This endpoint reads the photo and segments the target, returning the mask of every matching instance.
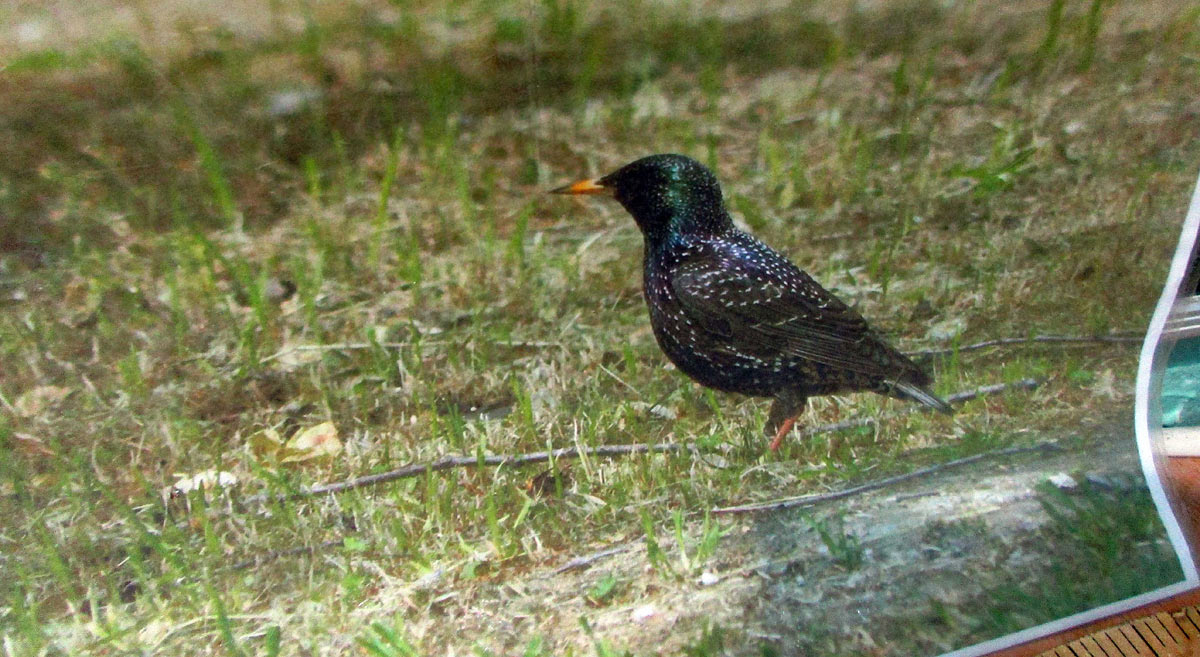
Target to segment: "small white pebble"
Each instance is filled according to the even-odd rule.
[[[23,45],[30,45],[35,44],[43,40],[46,36],[48,32],[45,24],[40,21],[27,21],[17,26],[16,31],[17,41]]]
[[[635,608],[631,614],[631,619],[635,622],[641,623],[657,615],[659,611],[652,605],[648,604]]]
[[[639,401],[630,402],[630,407],[640,412],[647,412],[660,418],[668,420],[673,420],[677,419],[677,413],[672,409],[656,404],[652,405],[648,403]]]
[[[209,469],[190,476],[186,475],[176,474],[179,479],[172,486],[173,492],[185,494],[197,489],[207,489],[229,487],[237,484],[238,480],[236,476],[228,472]]]
[[[1049,477],[1050,483],[1060,490],[1072,490],[1078,487],[1078,482],[1074,477],[1064,472],[1061,472]]]
[[[710,586],[720,582],[720,577],[712,572],[706,571],[701,574],[697,582],[702,586]]]

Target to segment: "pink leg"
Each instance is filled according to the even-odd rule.
[[[798,415],[786,418],[775,434],[769,446],[770,451],[777,452],[784,438],[792,429],[796,422]]]

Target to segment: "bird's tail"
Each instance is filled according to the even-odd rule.
[[[922,403],[940,412],[947,414],[953,414],[954,410],[950,404],[933,393],[924,386],[910,382],[904,381],[898,381],[893,384],[896,391],[905,397]]]

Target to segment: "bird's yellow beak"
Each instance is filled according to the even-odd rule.
[[[584,179],[559,188],[553,189],[550,193],[558,194],[579,195],[613,195],[613,189],[600,184],[597,179]]]

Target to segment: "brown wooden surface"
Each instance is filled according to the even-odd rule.
[[[1200,604],[1200,589],[1190,591],[1110,617],[1082,625],[1054,635],[991,653],[987,657],[1036,657],[1045,653],[1078,656],[1066,644],[1081,640],[1096,655],[1108,655],[1162,657],[1178,654],[1200,655],[1200,636],[1187,636],[1186,641],[1190,642],[1190,652],[1181,652],[1172,648],[1167,650],[1169,643],[1162,638],[1181,632],[1187,635],[1193,634],[1195,621],[1200,620],[1200,614],[1190,609],[1186,616],[1194,619],[1192,624],[1170,622],[1154,617],[1159,614],[1167,614]],[[1131,621],[1135,621],[1132,626],[1106,636],[1095,634]],[[1137,645],[1148,646],[1152,651],[1145,648],[1137,649]],[[1170,644],[1175,644],[1178,639],[1171,639]]]
[[[1195,555],[1200,542],[1200,457],[1173,457],[1168,459],[1168,469],[1164,477],[1164,485],[1168,487],[1171,497],[1180,501],[1178,512],[1180,524]]]
[[[1155,653],[1143,649],[1139,652],[1122,634],[1128,637],[1146,636],[1144,643],[1160,651],[1159,657],[1177,654],[1200,655],[1200,613],[1193,608],[1200,604],[1200,589],[1195,589],[1172,597],[1089,623],[1037,640],[991,653],[987,657],[1034,657],[1046,653],[1076,656],[1067,644],[1095,634],[1086,644],[1090,649],[1094,640],[1098,656],[1113,653],[1113,647],[1120,651],[1113,654],[1130,655],[1146,654],[1153,657]],[[1180,501],[1179,520],[1195,559],[1200,541],[1200,457],[1173,457],[1168,460],[1168,468],[1164,475],[1164,484],[1172,498]],[[1163,648],[1172,638],[1179,639],[1182,632],[1192,644],[1187,652],[1175,652]],[[1120,628],[1120,632],[1096,635],[1104,630],[1132,622],[1137,621],[1128,628]],[[1193,622],[1171,622],[1171,612],[1178,612]]]

